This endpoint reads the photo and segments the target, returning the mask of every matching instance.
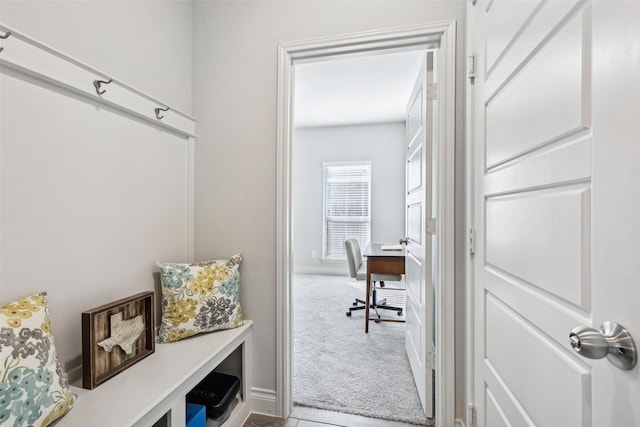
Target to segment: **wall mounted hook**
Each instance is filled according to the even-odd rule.
[[[6,39],[11,36],[12,33],[9,31],[7,31],[4,35],[0,35],[0,39]],[[0,51],[1,53],[4,49],[4,47],[0,47]]]
[[[171,108],[167,107],[165,108],[155,108],[155,114],[157,119],[160,120],[165,117],[162,115],[161,117],[160,113],[161,111],[165,112],[169,110]]]
[[[105,89],[101,90],[101,85],[104,84],[108,84],[112,83],[113,79],[109,79],[108,81],[98,80],[94,80],[93,83],[94,86],[98,95],[102,95],[103,94],[107,91]]]

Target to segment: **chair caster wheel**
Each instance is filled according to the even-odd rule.
[[[376,323],[380,323],[380,320],[379,319],[375,319],[374,322]]]
[[[352,313],[350,312],[346,312],[346,316],[351,317]]]
[[[399,316],[402,316],[402,312],[397,312],[398,317]]]
[[[357,302],[353,302],[352,304],[353,306],[357,306]]]

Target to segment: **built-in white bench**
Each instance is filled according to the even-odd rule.
[[[223,426],[241,426],[250,413],[249,397],[252,383],[252,321],[245,321],[244,325],[237,328],[198,335],[175,343],[157,344],[154,353],[92,390],[72,386],[72,392],[78,395],[73,409],[60,420],[55,427],[142,427],[161,426],[184,427],[186,418],[186,394],[208,374],[217,369],[241,377],[240,400]],[[233,354],[239,356],[241,367],[230,368],[241,372],[231,372],[220,365]]]

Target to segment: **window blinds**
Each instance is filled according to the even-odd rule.
[[[363,248],[370,243],[370,221],[371,167],[369,163],[350,164],[324,164],[324,249],[323,258],[334,259],[345,259],[346,255],[344,243],[347,238],[355,237]]]

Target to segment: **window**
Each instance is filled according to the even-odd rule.
[[[324,177],[324,195],[323,236],[324,240],[323,249],[323,259],[336,260],[346,259],[345,240],[352,237],[357,239],[363,249],[370,243],[370,223],[371,167],[370,162],[351,163],[323,163]]]

